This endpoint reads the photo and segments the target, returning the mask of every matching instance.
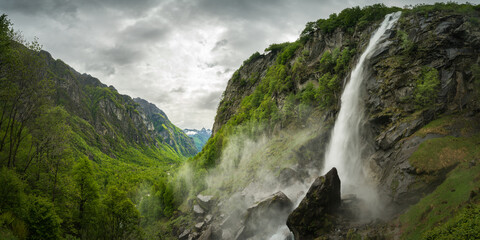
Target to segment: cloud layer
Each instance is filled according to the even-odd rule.
[[[220,97],[234,69],[238,68],[243,61],[256,51],[262,52],[269,44],[296,40],[306,22],[328,17],[331,13],[340,11],[345,8],[358,5],[375,4],[369,0],[306,0],[302,1],[282,0],[153,0],[85,0],[81,1],[67,0],[0,0],[0,12],[7,14],[14,24],[14,28],[22,31],[28,40],[37,35],[44,49],[49,52],[56,58],[60,58],[80,72],[86,72],[98,78],[106,84],[115,86],[121,93],[143,98],[153,103],[166,112],[173,123],[182,128],[211,128]],[[384,1],[378,2],[402,7],[409,4],[416,4],[420,2],[416,0],[402,1]]]

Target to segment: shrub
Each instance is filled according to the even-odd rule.
[[[424,67],[420,75],[416,81],[415,94],[415,101],[418,108],[422,108],[434,105],[439,90],[439,86],[440,82],[438,78],[438,71],[434,68],[428,67]]]

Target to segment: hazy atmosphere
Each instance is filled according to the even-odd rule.
[[[88,73],[108,85],[113,85],[120,93],[143,98],[155,104],[166,113],[172,122],[182,128],[211,128],[217,106],[228,80],[241,63],[256,51],[262,52],[271,43],[296,40],[306,22],[328,17],[331,12],[340,12],[344,8],[381,2],[389,6],[395,5],[400,7],[421,2],[416,0],[406,1],[353,1],[341,0],[337,1],[317,0],[293,1],[262,1],[248,0],[234,1],[212,0],[188,1],[147,0],[135,1],[92,0],[84,1],[41,0],[37,1],[19,0],[0,0],[0,10],[8,15],[14,24],[15,29],[20,29],[27,40],[32,40],[36,35],[44,49],[82,73]],[[435,1],[421,1],[426,4]]]

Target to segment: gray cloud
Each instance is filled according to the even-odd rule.
[[[45,49],[78,70],[90,73],[108,85],[114,85],[120,92],[147,99],[166,111],[173,123],[183,127],[211,127],[219,99],[233,71],[239,67],[243,61],[256,51],[262,52],[269,44],[295,40],[307,22],[327,17],[332,13],[351,6],[373,4],[372,0],[261,0],[94,0],[0,0],[0,7],[13,21],[15,29],[21,30],[29,40],[38,35]],[[436,0],[379,0],[387,5],[414,5],[421,2],[432,3]]]
[[[185,93],[186,89],[182,87],[176,87],[178,88],[173,88],[169,91],[172,93]]]
[[[12,11],[15,12],[20,12],[26,14],[51,14],[54,16],[60,14],[72,14],[76,13],[77,7],[74,3],[74,1],[54,0],[50,0],[46,1],[42,0],[35,1],[25,0],[1,0],[1,5],[4,10],[8,12]]]
[[[220,100],[220,97],[223,91],[213,91],[215,92],[210,92],[204,95],[199,97],[195,106],[200,109],[212,110],[216,110],[217,107]]]
[[[107,61],[115,63],[121,66],[127,64],[136,62],[140,59],[141,59],[144,54],[139,50],[128,46],[116,46],[111,48],[105,49],[100,51]]]
[[[216,43],[214,47],[211,51],[216,51],[220,48],[226,45],[227,45],[228,41],[227,39],[223,39],[217,42]]]
[[[149,43],[161,40],[163,38],[167,35],[170,29],[164,24],[160,24],[155,20],[148,21],[142,20],[135,23],[119,33],[119,37],[122,42],[126,44],[130,44]]]
[[[89,71],[98,71],[103,72],[107,75],[111,75],[115,74],[115,69],[112,65],[105,63],[87,63],[85,66],[86,70]]]

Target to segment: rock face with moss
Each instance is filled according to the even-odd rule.
[[[371,63],[373,70],[371,79],[367,83],[365,99],[367,104],[377,150],[374,155],[374,162],[377,175],[385,192],[390,195],[395,203],[404,207],[419,200],[421,192],[429,192],[442,181],[449,166],[430,172],[428,181],[420,180],[425,172],[409,162],[411,155],[424,141],[436,136],[430,135],[423,138],[411,137],[416,131],[437,117],[441,113],[451,113],[465,109],[473,113],[479,110],[479,106],[476,101],[475,80],[471,70],[479,62],[480,30],[472,18],[478,17],[479,12],[473,12],[471,16],[440,11],[424,14],[405,12],[397,27],[393,45],[388,49],[381,49]],[[424,90],[428,83],[432,87],[430,92]]]

